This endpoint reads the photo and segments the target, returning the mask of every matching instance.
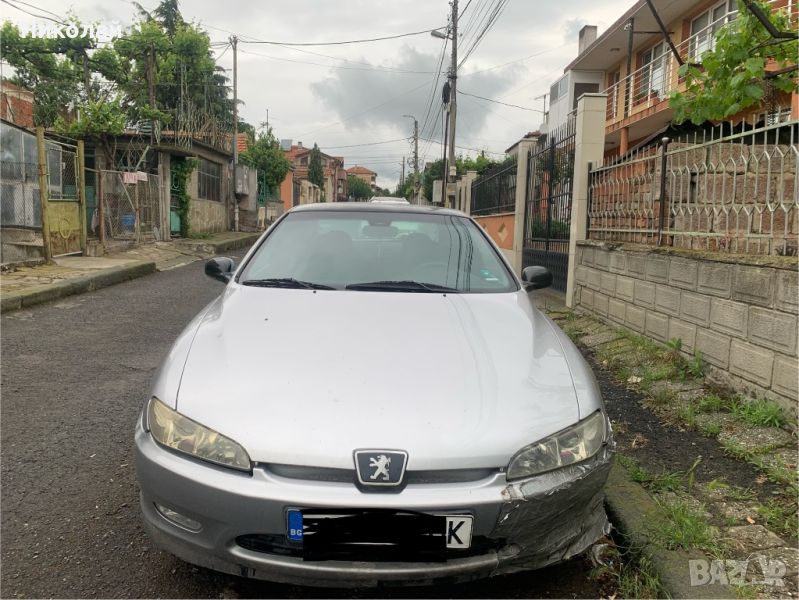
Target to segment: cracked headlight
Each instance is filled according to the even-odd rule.
[[[529,477],[583,461],[591,457],[597,453],[605,440],[606,434],[606,420],[602,412],[597,412],[577,424],[521,449],[511,460],[507,472],[507,480]]]
[[[220,465],[246,471],[251,471],[250,458],[244,449],[236,442],[184,416],[167,406],[153,396],[148,405],[148,428],[155,441],[168,448]]]

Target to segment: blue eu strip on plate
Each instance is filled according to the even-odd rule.
[[[302,541],[303,537],[303,520],[302,513],[298,510],[289,510],[288,513],[287,536],[290,541]]]

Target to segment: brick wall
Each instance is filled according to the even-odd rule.
[[[578,242],[576,277],[576,305],[608,322],[620,325],[660,342],[680,337],[685,351],[692,353],[697,347],[710,367],[710,374],[751,394],[774,399],[796,414],[799,394],[799,360],[797,352],[797,333],[799,310],[799,263],[795,257],[745,257],[586,241]]]

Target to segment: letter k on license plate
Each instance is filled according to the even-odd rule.
[[[447,515],[445,518],[446,524],[445,539],[446,547],[454,549],[466,549],[470,547],[472,534],[473,517],[468,515]]]

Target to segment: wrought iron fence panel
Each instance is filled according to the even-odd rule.
[[[523,239],[523,266],[540,265],[547,267],[553,273],[553,288],[565,292],[567,276],[571,215],[572,185],[574,173],[575,120],[572,115],[566,123],[540,138],[528,157]]]
[[[475,216],[484,216],[515,211],[515,203],[517,171],[517,162],[509,165],[501,165],[485,172],[472,183],[471,200],[471,214]]]
[[[767,123],[722,124],[637,151],[623,160],[593,169],[589,174],[588,234],[589,238],[724,252],[769,255],[796,255],[799,230],[799,190],[796,185],[799,168],[799,121]]]

